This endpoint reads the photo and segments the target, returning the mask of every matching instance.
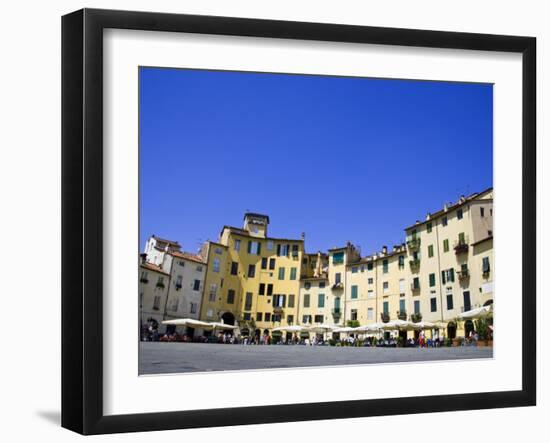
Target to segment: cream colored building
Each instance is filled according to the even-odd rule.
[[[159,332],[166,330],[161,323],[164,319],[170,275],[162,270],[159,266],[142,261],[139,266],[139,281],[138,286],[140,314],[140,325],[142,329],[151,326],[155,327]]]

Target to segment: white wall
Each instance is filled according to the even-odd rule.
[[[142,0],[80,1],[54,0],[50,2],[24,1],[3,3],[1,32],[2,68],[0,72],[1,121],[0,142],[0,185],[3,207],[0,223],[4,236],[4,247],[11,254],[0,254],[0,269],[12,269],[3,289],[3,312],[19,313],[3,321],[1,392],[2,437],[9,441],[71,441],[83,438],[58,427],[60,402],[60,64],[60,16],[82,6],[295,20],[538,36],[538,94],[539,151],[549,127],[550,88],[541,89],[542,77],[550,78],[550,31],[544,2],[531,0],[519,1],[478,1],[464,0],[452,6],[440,1],[413,2],[406,0],[387,2],[366,2],[307,0],[272,0],[260,2],[253,0],[157,1],[153,3]],[[533,408],[435,414],[420,416],[386,417],[303,423],[251,426],[246,429],[248,439],[266,442],[307,440],[333,442],[345,437],[368,434],[370,440],[381,441],[388,438],[392,429],[416,429],[428,436],[436,436],[448,442],[464,442],[461,430],[472,433],[476,441],[519,441],[536,434],[545,435],[545,423],[550,411],[548,382],[539,379],[539,407]],[[120,440],[142,442],[173,438],[238,440],[243,428],[228,428],[100,437],[93,441]],[[42,291],[30,291],[22,282],[30,281],[26,269],[13,267],[31,250],[44,253],[43,266],[35,267],[33,281],[42,285]],[[539,374],[549,370],[548,350],[543,355],[539,340]],[[539,312],[550,309],[548,300],[540,297]],[[541,249],[548,249],[548,234],[542,233]],[[548,225],[548,204],[540,212]],[[30,301],[22,312],[20,301],[22,297]],[[549,169],[547,154],[539,163]],[[539,294],[548,293],[549,288],[546,282]],[[547,258],[539,269],[550,265]],[[29,243],[21,249],[21,239]],[[548,178],[544,184],[548,196]],[[266,432],[269,427],[277,432]]]

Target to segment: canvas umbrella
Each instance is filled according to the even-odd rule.
[[[468,320],[473,319],[484,318],[488,316],[492,313],[492,305],[489,305],[463,312],[456,317],[460,320]]]
[[[301,332],[309,329],[305,327],[297,325],[294,325],[290,326],[286,326],[278,327],[271,330],[274,332],[296,332],[294,333]]]
[[[382,328],[380,329],[389,330],[400,330],[404,331],[417,329],[416,324],[412,322],[404,320],[397,319],[384,324]]]
[[[200,321],[195,319],[187,318],[178,319],[166,320],[161,323],[167,325],[184,326],[194,328],[200,328],[208,330],[213,329],[213,327],[211,323]]]
[[[214,323],[209,323],[212,327],[212,329],[227,330],[234,330],[238,328],[237,326],[226,324],[222,322],[212,322]]]
[[[325,324],[316,324],[309,327],[308,330],[313,332],[320,333],[323,335],[323,340],[325,339],[325,335],[327,331],[328,332],[338,328],[338,326]]]

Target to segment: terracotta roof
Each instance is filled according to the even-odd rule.
[[[174,251],[169,254],[175,257],[192,261],[203,264],[206,264],[206,262],[202,257],[198,255],[185,252]]]
[[[154,235],[152,237],[156,239],[158,241],[166,243],[177,246],[181,246],[180,245],[177,241],[167,240],[169,239],[163,239]]]
[[[146,262],[140,264],[140,267],[145,269],[160,273],[164,275],[170,275],[161,269],[163,268],[151,263]]]
[[[464,205],[476,199],[476,198],[493,190],[493,188],[491,187],[480,192],[472,194],[464,199],[461,203],[460,201],[448,207],[446,211],[442,209],[430,214],[430,219],[428,220],[420,221],[410,226],[405,228],[405,231],[416,227],[421,226],[432,221],[438,217],[442,216],[447,213]]]

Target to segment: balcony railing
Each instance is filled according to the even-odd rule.
[[[147,278],[143,277],[144,278],[140,278],[140,282],[142,283],[146,283],[145,284],[149,282],[149,280]]]
[[[407,318],[407,312],[405,311],[397,311],[397,318],[401,320],[406,320]]]
[[[411,270],[415,272],[420,268],[420,259],[412,259],[414,260],[410,260],[409,263]]]
[[[419,237],[412,237],[407,240],[407,246],[409,249],[410,250],[418,250],[420,247],[421,241]]]
[[[333,284],[332,289],[339,290],[343,289],[344,287],[343,283],[342,282],[338,282],[338,283]]]
[[[466,253],[468,252],[469,246],[466,242],[467,241],[459,241],[454,244],[455,255],[456,254],[457,255],[461,254]]]
[[[421,321],[422,321],[422,314],[420,313],[414,313],[412,314],[411,315],[411,320],[413,323],[417,323]]]
[[[470,276],[469,269],[462,269],[457,272],[459,281],[462,281],[468,279]]]
[[[273,313],[276,314],[282,314],[284,312],[284,308],[279,306],[274,306],[273,309]]]
[[[383,323],[387,323],[391,320],[390,319],[389,313],[382,312],[380,315],[381,315],[381,320]]]

